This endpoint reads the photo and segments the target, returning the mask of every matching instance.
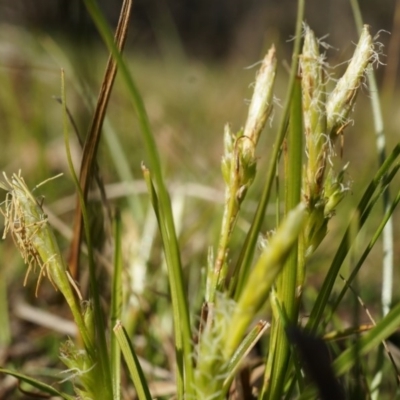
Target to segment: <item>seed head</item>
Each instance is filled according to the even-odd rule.
[[[53,232],[48,223],[47,216],[44,212],[40,203],[33,195],[19,172],[18,174],[14,174],[9,178],[3,173],[5,181],[0,183],[0,187],[8,191],[5,202],[5,210],[1,211],[5,219],[5,226],[3,234],[3,240],[10,232],[24,260],[28,267],[24,282],[25,285],[30,272],[39,266],[40,270],[36,290],[36,295],[40,284],[43,277],[47,276],[50,281],[56,289],[60,289],[64,293],[65,284],[69,287],[69,280],[66,268]]]
[[[369,31],[369,25],[364,25],[357,47],[345,73],[339,80],[335,88],[329,96],[326,107],[327,115],[327,133],[334,139],[348,123],[347,118],[355,102],[356,95],[368,66],[374,58],[374,50],[373,41]]]
[[[249,109],[248,115],[243,135],[251,140],[244,142],[244,150],[250,150],[250,146],[254,148],[258,141],[259,137],[272,110],[273,87],[275,80],[276,67],[277,63],[274,46],[272,46],[263,60],[262,65],[257,74],[253,95]]]

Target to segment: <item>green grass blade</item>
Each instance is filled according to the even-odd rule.
[[[67,158],[68,163],[73,180],[74,179],[75,184],[79,189],[79,182],[73,166],[71,151],[69,143],[68,120],[66,106],[65,79],[63,70],[61,70],[61,94],[63,117],[63,127],[64,135],[65,147]],[[84,341],[85,345],[89,350],[92,355],[94,354],[94,343],[91,343],[90,336],[84,323],[81,315],[81,311],[78,306],[74,307],[70,306],[71,310],[73,313],[76,323]],[[75,312],[75,308],[77,309]]]
[[[82,324],[78,326],[84,338],[87,336],[86,343],[90,343],[88,349],[94,359],[98,359],[101,364],[101,369],[103,376],[103,384],[106,391],[105,395],[111,396],[112,392],[111,375],[109,365],[109,359],[106,341],[105,332],[106,327],[104,322],[103,313],[100,303],[100,298],[97,286],[97,281],[94,260],[93,249],[91,243],[90,226],[83,195],[78,178],[74,170],[69,143],[68,122],[66,107],[66,95],[65,88],[64,71],[62,71],[62,96],[63,118],[63,125],[65,145],[69,168],[77,190],[81,206],[88,251],[89,274],[91,294],[94,305],[94,314],[96,329],[96,335],[97,341],[95,345],[89,338],[86,327]],[[96,350],[92,347],[96,345]]]
[[[144,177],[148,190],[150,198],[157,220],[162,238],[165,244],[168,240],[168,227],[165,221],[163,210],[160,205],[158,195],[153,184],[151,174],[149,170],[142,165],[142,169]],[[179,309],[175,308],[181,302],[186,300],[180,297],[179,291],[174,290],[174,281],[171,284],[171,293],[174,319],[177,325],[179,331],[179,325],[177,321],[179,321]],[[182,397],[185,392],[183,379],[184,375],[183,371],[184,367],[183,362],[185,361],[181,358],[177,356],[177,369],[180,373],[176,377],[178,385],[178,391]],[[176,300],[174,303],[174,294],[176,296]]]
[[[332,365],[336,375],[340,376],[346,373],[358,362],[357,358],[364,356],[376,348],[386,339],[397,330],[400,324],[400,302],[388,313],[386,317],[381,320],[377,325],[361,338],[352,346],[346,350],[334,361]],[[308,400],[315,399],[316,392],[315,388],[308,387],[302,394],[298,400]]]
[[[122,307],[123,303],[122,282],[122,264],[121,231],[121,219],[119,211],[117,211],[115,217],[115,231],[114,238],[115,244],[113,284],[112,290],[111,307],[111,326],[115,326],[121,318]],[[113,400],[119,400],[121,393],[120,386],[120,366],[121,359],[119,346],[115,335],[111,333],[110,344],[111,366],[111,370],[113,386]]]
[[[47,394],[54,396],[58,396],[66,400],[74,400],[76,396],[71,396],[64,393],[58,391],[51,386],[25,375],[8,369],[0,368],[0,373],[5,373],[5,374],[13,376],[18,379],[23,381]]]
[[[357,207],[357,212],[350,222],[349,227],[346,231],[329,269],[327,276],[324,281],[313,308],[311,312],[309,321],[307,325],[312,332],[316,331],[321,321],[326,305],[331,294],[332,289],[342,264],[348,252],[349,248],[348,238],[349,238],[350,227],[354,224],[354,219],[360,214],[359,228],[360,230],[365,220],[365,213],[376,190],[378,188],[386,174],[388,174],[390,169],[400,154],[400,144],[398,144],[379,169],[365,191]]]
[[[377,323],[378,324],[366,334],[360,338],[358,342],[343,352],[333,363],[333,367],[337,376],[340,376],[347,372],[356,362],[354,355],[358,355],[360,357],[366,355],[377,347],[386,339],[397,330],[400,325],[400,302],[391,310],[387,316]]]
[[[162,217],[166,228],[163,243],[167,265],[172,298],[172,304],[174,312],[174,327],[177,364],[184,366],[184,370],[178,369],[177,374],[184,383],[184,389],[180,386],[178,390],[178,396],[185,394],[190,397],[193,390],[193,370],[192,359],[191,332],[187,300],[184,288],[180,255],[172,213],[170,198],[164,183],[159,155],[154,137],[151,130],[149,121],[143,101],[125,62],[114,43],[112,34],[105,19],[94,0],[83,0],[104,41],[116,60],[141,129],[151,169],[157,189]]]
[[[388,313],[392,300],[393,272],[393,220],[389,219],[383,231],[383,256],[382,289],[382,309],[383,315]],[[386,157],[386,139],[381,105],[379,97],[379,91],[374,72],[371,68],[367,74],[373,119],[376,138],[376,143],[379,165],[382,164]],[[357,0],[350,0],[357,28],[360,34],[363,28],[363,22],[360,8]],[[390,206],[390,194],[388,189],[384,194],[382,199],[384,210],[387,211]]]
[[[107,148],[114,163],[118,175],[121,181],[130,182],[134,181],[134,176],[129,165],[128,158],[121,142],[110,122],[106,117],[104,121],[104,131],[103,135]],[[138,193],[126,197],[126,200],[132,213],[132,217],[141,222],[145,214],[145,210],[142,206]]]
[[[48,37],[40,41],[41,45],[45,48],[49,55],[53,58],[57,65],[62,66],[68,73],[69,83],[73,86],[74,90],[78,93],[86,109],[92,112],[96,99],[86,81],[85,83],[86,76],[82,77],[76,67],[71,61],[63,50],[56,43]],[[125,150],[109,118],[106,113],[104,118],[102,135],[106,145],[106,149],[109,153],[112,160],[115,166],[116,172],[121,181],[130,182],[134,180],[134,176],[130,168],[128,158]],[[127,201],[133,216],[140,219],[144,212],[139,196],[135,194],[127,197]]]
[[[300,203],[301,193],[302,174],[303,134],[302,108],[301,85],[300,78],[295,81],[291,102],[288,143],[287,144],[288,148],[285,163],[286,164],[287,176],[285,180],[285,202],[286,214]]]
[[[324,319],[324,326],[328,323],[333,314],[340,304],[353,280],[357,275],[361,267],[364,263],[371,251],[374,247],[378,239],[381,235],[386,225],[391,218],[394,211],[397,207],[400,201],[400,192],[398,192],[397,196],[386,213],[367,246],[354,268],[347,280],[347,284],[343,288],[329,312],[328,316]]]
[[[285,162],[287,174],[285,181],[285,209],[286,214],[299,204],[301,195],[302,173],[302,155],[303,151],[302,140],[303,135],[301,85],[300,80],[296,80],[292,97],[287,148],[287,152],[285,155]],[[290,353],[290,345],[287,339],[284,328],[284,323],[278,315],[273,319],[269,356],[270,360],[268,364],[272,366],[271,371],[267,368],[265,373],[263,390],[265,394],[263,396],[264,399],[277,399],[282,397],[283,386]],[[291,322],[296,323],[297,319],[296,312],[297,306],[296,291],[298,252],[298,246],[296,241],[289,255],[282,272],[277,281],[277,296],[281,305],[284,309],[286,314]]]
[[[126,332],[121,323],[117,321],[117,323],[113,330],[116,336],[121,349],[123,355],[128,367],[139,400],[152,400],[152,398],[143,372],[138,359],[133,348]]]
[[[377,347],[394,332],[397,330],[400,324],[400,304],[397,304],[389,313],[389,314],[364,336],[358,340],[355,344],[346,350],[333,362],[332,366],[337,376],[341,376],[350,370],[357,362],[357,358],[365,355]],[[316,390],[312,387],[308,387],[302,394],[299,400],[308,400],[315,399],[316,395]]]
[[[393,261],[394,253],[393,221],[391,217],[384,226],[382,241],[382,290],[381,294],[382,314],[385,315],[389,312],[392,302],[393,282]],[[374,72],[371,68],[367,73],[372,113],[376,138],[376,146],[378,154],[378,160],[380,166],[386,158],[386,138],[381,104],[378,87]],[[359,4],[357,0],[350,0],[356,25],[359,32],[362,30],[363,24],[362,16]],[[376,369],[378,372],[377,379],[374,383],[375,387],[379,386],[378,380],[380,382],[382,377],[383,349],[378,357],[378,361]],[[390,206],[390,194],[389,189],[384,192],[382,200],[384,211],[388,211]],[[374,391],[372,399],[375,400],[379,398],[379,389]]]

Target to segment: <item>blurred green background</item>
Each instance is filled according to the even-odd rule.
[[[144,97],[153,128],[163,152],[167,170],[173,176],[186,173],[192,179],[210,183],[219,178],[219,160],[221,153],[223,125],[228,122],[237,130],[243,124],[256,68],[246,68],[259,61],[272,42],[276,45],[280,62],[276,95],[282,102],[288,77],[287,66],[290,62],[291,40],[294,29],[296,5],[293,1],[163,1],[135,1],[126,51],[132,72]],[[0,1],[1,131],[1,168],[8,170],[41,171],[45,177],[48,169],[62,170],[65,166],[60,130],[60,107],[51,97],[60,95],[60,68],[66,69],[68,105],[83,137],[87,131],[92,109],[86,98],[94,100],[99,88],[107,54],[80,0],[38,1]],[[396,134],[398,101],[395,92],[397,86],[399,45],[399,2],[388,1],[363,1],[361,5],[365,20],[379,36],[377,40],[384,45],[380,59],[383,64],[376,70],[381,89],[389,149],[396,141]],[[308,1],[305,20],[331,47],[326,50],[329,63],[338,67],[331,71],[339,78],[352,52],[357,36],[348,1]],[[357,124],[347,130],[345,156],[352,160],[352,167],[374,168],[374,154],[369,148],[360,151],[374,141],[367,88],[360,97],[355,116]],[[135,118],[127,103],[123,87],[117,79],[108,115],[115,130],[129,152],[133,168],[138,171],[142,150],[135,128]],[[120,1],[99,1],[111,24],[115,27],[120,5]],[[364,153],[371,153],[371,162],[365,163]],[[106,162],[107,169],[112,177],[112,166]],[[103,151],[100,155],[106,160],[107,152]],[[350,158],[352,148],[358,149]]]

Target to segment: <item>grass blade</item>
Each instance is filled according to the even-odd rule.
[[[330,309],[328,314],[324,321],[324,326],[328,323],[333,314],[340,304],[349,287],[349,286],[357,275],[361,267],[364,263],[383,231],[386,225],[391,218],[393,213],[400,201],[400,192],[399,192],[389,208],[386,212],[374,234],[360,258],[355,266],[348,279],[346,284],[338,296],[334,304]]]
[[[63,118],[63,125],[64,137],[68,163],[78,194],[82,211],[82,217],[84,224],[87,244],[91,294],[92,298],[93,298],[97,345],[97,352],[103,376],[103,383],[107,391],[106,395],[112,395],[112,390],[111,377],[110,372],[107,347],[105,335],[105,327],[103,313],[100,303],[100,298],[97,286],[94,261],[93,248],[91,244],[91,237],[89,223],[83,194],[76,174],[73,165],[69,143],[68,126],[68,121],[66,109],[66,95],[65,88],[64,71],[62,71],[62,86],[61,90],[62,94]],[[92,354],[94,354],[94,350],[92,349]],[[91,342],[91,346],[95,345]]]
[[[174,312],[174,327],[177,365],[183,365],[184,371],[179,367],[177,377],[184,382],[184,388],[179,384],[178,390],[179,396],[185,393],[189,397],[193,390],[193,376],[191,332],[188,307],[183,282],[181,263],[178,244],[173,219],[170,198],[165,186],[162,174],[160,159],[154,137],[151,131],[149,120],[141,97],[126,64],[116,46],[109,28],[95,1],[91,0],[85,0],[85,4],[103,39],[116,60],[128,92],[133,107],[136,113],[144,140],[150,165],[158,192],[160,208],[163,213],[163,221],[166,227],[163,245],[166,258]]]
[[[16,378],[25,382],[47,394],[54,396],[59,396],[66,400],[74,400],[76,396],[71,396],[64,393],[58,391],[53,387],[35,379],[25,375],[8,369],[0,368],[0,372],[9,375],[16,377]]]
[[[126,362],[133,382],[136,390],[138,399],[141,400],[152,400],[152,398],[143,372],[138,359],[136,355],[128,337],[125,330],[119,320],[113,330],[116,336],[121,349],[123,355]]]
[[[344,235],[329,269],[327,276],[324,281],[315,303],[311,312],[309,321],[307,325],[312,332],[316,331],[320,322],[333,287],[335,281],[338,275],[341,266],[348,252],[349,248],[348,240],[350,229],[357,215],[361,216],[359,223],[358,230],[362,227],[365,222],[365,212],[369,206],[375,192],[381,183],[386,174],[388,174],[390,169],[400,154],[400,145],[398,144],[379,169],[365,191],[357,207],[357,211]]]
[[[302,155],[303,151],[302,140],[303,135],[301,89],[300,79],[295,82],[291,103],[291,108],[287,149],[285,156],[286,173],[285,186],[285,209],[286,214],[299,204],[301,195],[302,173]],[[269,358],[267,365],[271,365],[273,369],[266,368],[263,389],[264,394],[261,398],[268,399],[276,399],[281,398],[290,350],[290,346],[285,333],[284,325],[279,316],[274,316],[271,335]],[[277,297],[285,312],[291,322],[296,323],[297,319],[296,311],[297,307],[296,293],[298,253],[298,243],[296,239],[293,245],[282,272],[277,281]]]
[[[366,334],[362,337],[352,346],[346,350],[333,362],[332,366],[335,372],[336,376],[340,376],[348,372],[358,361],[356,357],[364,356],[377,347],[386,339],[397,330],[400,323],[400,303],[393,307],[392,310],[379,323]],[[298,400],[310,400],[315,398],[315,388],[308,387],[302,394]]]
[[[121,319],[121,315],[123,303],[122,282],[122,265],[123,267],[122,259],[121,236],[121,219],[119,211],[117,211],[115,217],[115,231],[114,238],[115,244],[113,285],[112,289],[111,308],[111,326],[116,326],[117,321]],[[111,373],[112,374],[113,390],[113,400],[119,400],[121,391],[120,388],[120,363],[121,359],[120,354],[120,348],[116,339],[116,336],[112,334],[110,340]]]
[[[93,175],[96,159],[97,151],[100,140],[103,123],[109,99],[111,94],[117,71],[117,65],[116,61],[112,55],[110,55],[107,65],[99,95],[89,131],[85,141],[83,150],[79,181],[83,196],[83,201],[86,203],[89,187]],[[73,278],[78,277],[80,249],[82,234],[81,202],[78,196],[75,212],[74,223],[74,233],[72,242],[70,248],[70,258],[69,263]],[[132,0],[125,0],[122,6],[120,18],[115,36],[116,46],[121,53],[125,43],[132,4]]]

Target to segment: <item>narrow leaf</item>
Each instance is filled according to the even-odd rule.
[[[152,398],[142,369],[138,359],[133,348],[127,334],[120,321],[118,321],[114,328],[114,332],[116,336],[126,362],[133,382],[136,390],[137,394],[139,400],[151,400]]]

